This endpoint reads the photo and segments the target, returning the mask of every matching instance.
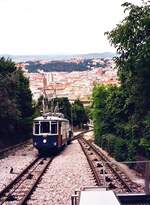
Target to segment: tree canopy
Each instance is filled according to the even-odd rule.
[[[78,99],[77,100],[76,99],[72,105],[72,118],[73,124],[74,126],[78,126],[79,128],[83,127],[84,124],[87,124],[88,120],[89,122],[88,116],[82,102]]]
[[[50,109],[54,110],[56,106],[58,107],[58,111],[64,114],[65,119],[66,117],[71,123],[71,103],[70,103],[68,98],[67,97],[63,97],[61,98],[55,98],[50,101],[49,101],[48,105],[49,103],[49,109],[52,110]]]
[[[0,127],[1,125],[0,134],[0,140],[1,146],[3,146],[15,143],[23,140],[24,139],[29,138],[29,133],[31,132],[32,116],[33,112],[32,103],[32,97],[31,92],[29,88],[29,84],[28,79],[25,78],[21,70],[17,70],[14,63],[9,59],[2,58],[4,57],[0,58]]]
[[[58,111],[64,114],[64,117],[68,119],[70,122],[71,125],[72,123],[74,127],[78,126],[79,128],[83,127],[83,124],[85,124],[89,121],[87,113],[84,107],[82,102],[78,99],[72,104],[70,103],[68,98],[66,97],[59,98],[57,97],[48,101],[48,110],[53,112],[54,111],[56,107],[58,107]],[[40,109],[42,112],[42,104],[43,96],[41,96],[38,100],[37,104],[36,105],[36,115],[39,115],[40,113]]]
[[[150,85],[150,1],[141,1],[141,6],[135,5],[127,2],[122,5],[127,15],[120,24],[119,24],[111,31],[106,33],[107,36],[112,45],[117,49],[117,55],[114,59],[118,70],[118,77],[120,81],[120,87],[99,86],[101,87],[95,86],[93,93],[93,114],[94,120],[97,125],[95,125],[95,131],[96,141],[100,144],[103,140],[105,148],[121,160],[132,159],[138,159],[138,156],[141,155],[147,158],[150,158],[150,128],[149,124],[150,120],[150,91],[149,93]],[[122,147],[126,148],[128,152],[124,153],[121,152]]]

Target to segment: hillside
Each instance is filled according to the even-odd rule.
[[[4,54],[0,54],[0,57],[4,56],[5,58],[9,58],[16,62],[17,63],[21,62],[34,61],[38,61],[42,60],[51,61],[59,60],[61,61],[68,60],[72,58],[81,58],[85,59],[100,58],[109,58],[109,59],[115,56],[115,53],[108,52],[105,52],[101,53],[96,53],[82,54],[66,55],[16,55]]]
[[[85,60],[74,62],[76,61],[53,61],[44,63],[44,64],[38,61],[39,62],[31,62],[31,61],[27,63],[26,68],[29,72],[38,72],[38,70],[42,70],[46,72],[53,72],[51,71],[64,72],[81,71],[83,71],[91,69],[91,67],[103,67],[103,69],[106,65],[105,62],[99,62],[95,65],[93,65],[93,61],[89,59],[83,59]]]

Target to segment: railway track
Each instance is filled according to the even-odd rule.
[[[86,156],[93,173],[96,183],[98,186],[102,186],[109,187],[107,188],[113,190],[117,193],[126,193],[130,192],[130,193],[134,192],[135,193],[144,191],[142,190],[144,189],[137,184],[131,181],[129,178],[115,163],[110,161],[99,149],[89,142],[84,138],[80,136],[78,139],[79,142]]]
[[[30,196],[33,192],[35,188],[39,182],[42,176],[43,175],[53,159],[53,157],[49,158],[40,158],[38,157],[27,167],[6,187],[0,192],[0,205],[5,205],[9,203],[7,202],[11,202],[11,204],[20,205],[25,205]]]
[[[93,131],[93,129],[89,129],[89,130],[82,131],[79,133],[73,136],[73,137],[71,141],[77,140],[79,138],[84,134],[89,132]]]

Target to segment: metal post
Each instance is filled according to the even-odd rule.
[[[72,107],[73,109],[72,105],[73,105],[71,102],[71,130],[73,133],[73,112]]]
[[[75,194],[71,196],[71,205],[78,205],[78,193],[77,195],[75,191]]]
[[[150,161],[148,161],[147,163],[146,161],[145,174],[145,192],[146,194],[150,194]]]
[[[71,196],[71,205],[75,205],[74,202],[74,196]]]

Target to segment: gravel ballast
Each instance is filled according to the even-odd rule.
[[[0,176],[0,191],[16,177],[26,166],[30,164],[31,161],[36,158],[37,154],[37,152],[33,147],[32,143],[31,142],[26,145],[22,146],[21,147],[14,150],[9,151],[5,157],[1,159],[0,160],[0,171],[1,169]],[[13,169],[12,173],[10,173],[11,168],[13,168]]]
[[[74,141],[74,142],[65,148],[65,150],[55,157],[50,166],[45,174],[42,178],[41,182],[38,186],[28,202],[29,205],[35,205],[33,204],[40,205],[70,205],[71,203],[71,195],[75,193],[74,192],[75,190],[79,190],[86,186],[95,186],[95,182],[93,178],[92,174],[85,156],[80,146],[77,141]]]

